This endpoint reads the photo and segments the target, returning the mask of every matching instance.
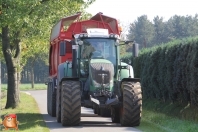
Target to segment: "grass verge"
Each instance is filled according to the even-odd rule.
[[[155,100],[143,100],[143,108],[141,124],[137,128],[145,132],[194,132],[198,131],[197,119],[198,115],[196,111],[198,110],[198,108],[194,107],[191,107],[187,105],[173,104],[169,102],[163,103],[159,101]]]
[[[36,101],[31,96],[26,94],[22,92],[20,94],[20,100],[21,102],[18,108],[14,109],[4,109],[6,101],[6,100],[5,96],[4,98],[0,100],[1,102],[1,108],[0,112],[1,116],[1,120],[5,119],[4,118],[3,116],[7,114],[11,114],[12,113],[17,115],[17,119],[19,122],[19,126],[18,124],[19,131],[24,132],[49,132],[49,130],[46,126],[45,121],[44,123],[43,118],[39,111]],[[11,132],[16,130],[11,129],[5,132]],[[0,130],[1,132],[3,128],[5,127],[1,126]]]
[[[47,87],[44,83],[42,84],[34,84],[34,88],[33,89],[31,84],[20,84],[20,86],[19,86],[21,91],[26,90],[42,90],[47,89]],[[6,90],[7,88],[7,84],[3,84],[1,85],[2,89],[2,90]]]

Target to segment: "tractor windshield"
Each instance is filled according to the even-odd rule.
[[[116,61],[116,56],[115,43],[116,43],[115,39],[100,39],[96,38],[94,39],[85,39],[84,38],[81,52],[81,56],[82,58],[80,59],[106,59],[110,61],[115,65]]]

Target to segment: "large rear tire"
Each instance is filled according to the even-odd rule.
[[[61,121],[61,87],[60,85],[57,89],[57,93],[56,106],[56,118],[58,123],[62,122]]]
[[[53,83],[49,82],[51,83],[48,83],[47,94],[47,110],[49,115],[53,117],[57,116],[56,115],[56,92],[55,88],[53,92]]]
[[[119,108],[112,107],[111,110],[111,118],[113,123],[120,123],[120,117]]]
[[[80,124],[81,110],[81,99],[80,82],[78,81],[67,80],[69,81],[64,81],[62,82],[61,91],[61,122],[63,126],[76,126]]]
[[[96,107],[96,111],[99,116],[101,112],[100,113],[100,109],[98,105]]]
[[[139,126],[141,118],[142,106],[142,96],[141,87],[139,82],[122,82],[123,96],[123,107],[121,107],[120,112],[120,122],[122,126]]]
[[[93,110],[94,114],[98,114],[97,111],[98,113],[97,109],[97,105],[95,104],[93,104]]]

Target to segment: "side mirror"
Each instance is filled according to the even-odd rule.
[[[65,41],[61,41],[60,43],[59,50],[59,55],[61,56],[65,56],[66,52],[66,42]]]
[[[133,46],[133,57],[138,57],[139,49],[139,44],[138,43],[134,43]]]

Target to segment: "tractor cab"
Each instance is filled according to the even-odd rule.
[[[80,72],[83,76],[83,74],[87,75],[89,71],[87,70],[88,66],[85,66],[88,64],[88,60],[90,62],[97,62],[112,63],[115,69],[118,62],[117,46],[118,44],[118,35],[108,34],[108,30],[102,29],[89,29],[89,30],[87,33],[79,34],[76,39],[78,41],[76,41],[79,46],[78,55],[80,66]]]

